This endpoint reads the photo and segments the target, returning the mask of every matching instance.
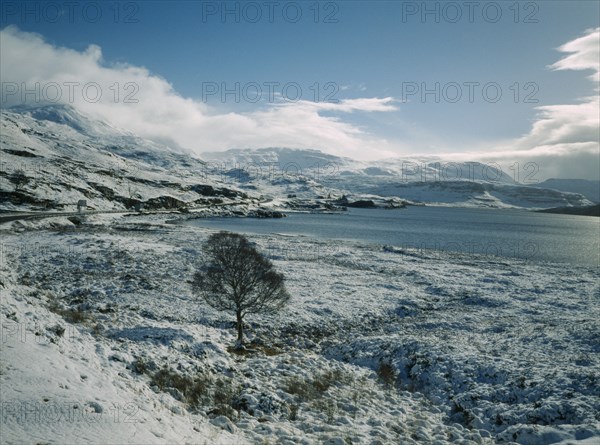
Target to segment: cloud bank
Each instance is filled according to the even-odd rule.
[[[364,98],[340,101],[336,103],[320,103],[301,100],[294,102],[274,102],[256,111],[245,113],[221,113],[202,102],[183,97],[177,93],[169,82],[144,68],[123,64],[105,65],[100,47],[93,45],[82,52],[50,45],[40,35],[24,32],[12,26],[2,30],[0,40],[2,59],[0,74],[3,81],[2,106],[36,102],[49,102],[69,103],[83,112],[145,137],[168,141],[198,154],[204,151],[217,151],[233,148],[280,146],[299,148],[319,148],[334,154],[360,158],[389,156],[393,154],[393,148],[389,142],[343,120],[340,115],[358,112],[388,112],[396,110],[392,98]]]
[[[21,31],[11,26],[0,31],[2,95],[0,105],[7,106],[50,99],[63,103],[70,103],[81,111],[144,137],[157,139],[200,155],[205,151],[220,151],[232,148],[254,148],[274,146],[298,148],[316,148],[331,154],[363,160],[370,160],[397,156],[429,155],[418,147],[408,147],[400,141],[391,141],[370,133],[347,118],[353,113],[386,113],[398,111],[393,97],[348,99],[333,103],[305,101],[269,103],[247,113],[222,112],[202,102],[180,96],[169,82],[144,68],[125,64],[105,64],[100,47],[92,45],[82,52],[51,45],[38,35]],[[496,162],[507,169],[516,162],[521,166],[533,161],[539,168],[538,178],[563,177],[598,178],[600,174],[600,101],[597,95],[580,99],[574,104],[538,106],[538,115],[529,132],[521,137],[488,144],[460,152],[453,151],[450,145],[443,151],[437,150],[435,155],[448,160]],[[548,67],[552,70],[590,70],[596,93],[600,90],[600,28],[595,28],[557,48],[566,55]],[[433,127],[422,138],[436,135]]]

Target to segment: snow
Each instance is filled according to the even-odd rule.
[[[63,319],[40,304],[41,296],[30,288],[26,293],[15,292],[10,285],[15,276],[9,276],[3,264],[2,313],[2,367],[0,375],[2,392],[2,443],[112,443],[116,444],[185,443],[246,443],[202,421],[171,412],[169,400],[151,391],[143,382],[137,381],[121,369],[122,363],[111,359],[105,345],[93,338],[88,329],[66,324]],[[55,333],[55,326],[63,326],[65,330],[61,337]]]
[[[318,151],[284,148],[265,148],[261,149],[236,149],[218,153],[207,153],[203,154],[210,168],[231,180],[240,178],[240,173],[227,176],[229,171],[244,170],[246,174],[240,186],[250,190],[260,190],[270,196],[293,194],[303,198],[332,194],[336,196],[346,195],[356,200],[369,199],[395,198],[410,202],[441,206],[512,208],[547,208],[563,206],[581,206],[593,204],[590,199],[580,194],[571,192],[588,191],[594,184],[581,189],[565,187],[563,192],[552,183],[542,184],[523,185],[517,182],[497,165],[477,162],[453,162],[442,159],[396,158],[368,163],[330,155]]]
[[[599,203],[600,201],[600,180],[569,179],[560,179],[552,178],[534,185],[532,186],[543,188],[552,189],[569,192],[580,193],[592,202]]]
[[[263,215],[274,209],[323,210],[327,201],[339,198],[408,201],[450,206],[538,208],[589,203],[581,194],[517,185],[506,174],[493,181],[481,174],[482,164],[461,165],[480,172],[471,178],[450,177],[443,181],[400,181],[402,159],[369,164],[323,154],[319,151],[282,148],[231,151],[207,156],[209,164],[174,147],[150,141],[79,114],[68,106],[1,110],[0,179],[1,210],[75,210],[75,202],[84,198],[92,210],[123,211],[138,201],[173,213],[90,214],[15,221],[0,224],[1,443],[16,443],[373,444],[476,444],[497,443],[587,445],[600,442],[600,291],[597,268],[445,252],[407,249],[348,241],[327,241],[286,234],[253,235],[249,238],[284,274],[293,301],[281,314],[248,318],[246,332],[250,343],[246,352],[234,352],[233,316],[209,309],[191,292],[190,280],[203,259],[201,245],[212,231],[185,224],[186,219],[218,215]],[[427,177],[442,172],[433,159],[416,160]],[[22,169],[30,180],[17,192],[9,174]]]
[[[0,290],[2,298],[2,442],[86,443],[100,440],[104,443],[437,443],[591,444],[600,439],[599,285],[595,268],[461,254],[390,249],[383,246],[337,241],[323,250],[323,241],[302,236],[256,235],[251,237],[285,275],[293,301],[281,314],[248,318],[249,352],[239,355],[228,349],[236,341],[231,316],[205,307],[191,292],[189,280],[201,260],[201,244],[212,231],[191,226],[167,224],[161,215],[122,217],[93,216],[75,228],[67,219],[49,219],[31,226],[0,225],[3,241]],[[231,391],[233,408],[225,410],[212,393],[194,408],[178,388],[157,388],[152,375],[164,367],[183,378],[199,378],[215,391],[221,380],[223,398]],[[386,385],[377,374],[381,362],[390,363],[398,374]],[[58,419],[53,407],[63,407]]]
[[[222,180],[209,174],[204,161],[155,142],[137,137],[98,121],[93,121],[68,106],[47,106],[38,108],[0,110],[0,190],[5,194],[0,209],[7,211],[24,210],[75,211],[77,201],[86,199],[89,210],[121,210],[131,208],[137,201],[159,207],[161,202],[167,202],[167,208],[178,208],[190,204],[207,203],[207,194],[201,187],[209,187],[222,202],[235,202],[239,190],[231,184],[225,185]],[[16,171],[23,171],[28,179],[18,192],[9,177]],[[20,200],[10,199],[20,194]]]
[[[391,199],[416,204],[470,207],[521,208],[547,208],[590,205],[591,201],[579,193],[569,193],[569,190],[587,190],[591,187],[568,188],[563,191],[518,184],[506,173],[493,166],[475,162],[453,163],[438,159],[391,159],[370,163],[329,155],[319,151],[286,148],[236,149],[220,153],[203,153],[204,161],[173,144],[169,145],[141,138],[124,130],[90,118],[68,106],[49,105],[36,107],[19,107],[0,110],[0,189],[3,197],[0,210],[75,210],[78,200],[86,200],[90,210],[127,210],[139,203],[149,209],[194,209],[209,205],[242,203],[252,210],[261,201],[270,207],[282,209],[320,205],[345,195],[353,200],[370,199],[384,203]],[[18,189],[10,175],[17,171],[23,171],[28,180]]]

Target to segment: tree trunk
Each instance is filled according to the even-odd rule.
[[[237,344],[240,346],[244,345],[243,344],[243,321],[241,313],[241,311],[237,311],[236,314],[237,325],[236,323],[237,331]]]

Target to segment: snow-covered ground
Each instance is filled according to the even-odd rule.
[[[186,225],[165,224],[166,215],[123,217],[94,215],[78,226],[63,218],[1,225],[0,289],[2,334],[0,380],[2,394],[1,443],[95,443],[448,444],[453,443],[590,444],[600,443],[600,289],[595,268],[480,256],[410,250],[348,242],[329,243],[300,236],[264,235],[250,237],[286,276],[292,302],[281,314],[248,318],[252,350],[242,356],[229,348],[234,342],[233,316],[209,309],[192,294],[189,280],[202,259],[201,245],[211,231]]]

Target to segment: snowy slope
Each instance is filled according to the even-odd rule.
[[[583,195],[592,202],[600,203],[600,180],[568,179],[559,179],[553,178],[531,186],[542,188],[545,188],[574,193],[579,193]]]
[[[526,445],[597,443],[600,438],[600,367],[598,347],[600,295],[595,268],[442,252],[401,249],[350,242],[325,242],[304,237],[268,235],[250,237],[285,275],[293,300],[282,314],[249,317],[247,331],[255,351],[241,356],[227,349],[236,339],[231,316],[205,307],[191,292],[189,280],[201,260],[201,244],[211,232],[197,227],[166,224],[160,216],[92,217],[76,228],[67,220],[2,225],[3,246],[0,284],[3,333],[1,383],[4,404],[2,434],[7,443],[170,443],[393,444],[468,444],[515,443]],[[177,389],[177,379],[205,383],[199,405],[190,404],[190,395]],[[42,422],[31,416],[48,416],[47,404],[63,406],[69,420]],[[377,376],[383,362],[394,370],[387,382]],[[164,366],[171,379],[156,380]]]
[[[232,181],[249,190],[259,190],[272,197],[283,197],[293,194],[304,199],[330,195],[335,198],[346,195],[354,199],[383,199],[396,198],[400,200],[437,205],[480,207],[545,208],[560,206],[582,206],[592,204],[584,195],[540,187],[535,188],[516,183],[511,176],[494,165],[475,162],[452,162],[436,159],[407,158],[403,159],[389,159],[367,163],[325,154],[318,151],[283,148],[266,148],[257,150],[249,149],[230,150],[222,153],[208,153],[204,154],[210,165]]]
[[[86,200],[90,209],[111,210],[127,209],[139,203],[149,209],[178,208],[206,203],[208,198],[229,199],[243,198],[242,194],[209,173],[203,161],[169,147],[136,136],[80,114],[70,106],[51,106],[1,110],[0,129],[2,136],[0,143],[0,189],[2,193],[0,207],[4,210],[44,209],[51,210],[74,210],[78,199]],[[13,179],[14,172],[23,172],[27,179],[25,184],[19,185]]]
[[[279,168],[298,171],[306,171],[321,168],[325,168],[333,164],[339,169],[345,168],[356,169],[365,164],[349,158],[335,156],[327,154],[317,150],[282,148],[264,148],[260,149],[232,149],[222,152],[206,152],[202,154],[203,158],[210,162],[221,162],[233,169],[236,165],[242,167],[257,166],[266,167],[270,165],[275,165]]]
[[[438,205],[447,205],[476,207],[548,208],[556,204],[560,206],[578,206],[589,205],[589,201],[580,194],[559,191],[550,189],[534,188],[518,184],[511,185],[478,181],[458,181],[454,180],[431,182],[403,182],[396,178],[386,178],[376,177],[360,178],[344,176],[337,182],[338,186],[358,194],[366,194],[387,197],[400,197],[410,201]]]

